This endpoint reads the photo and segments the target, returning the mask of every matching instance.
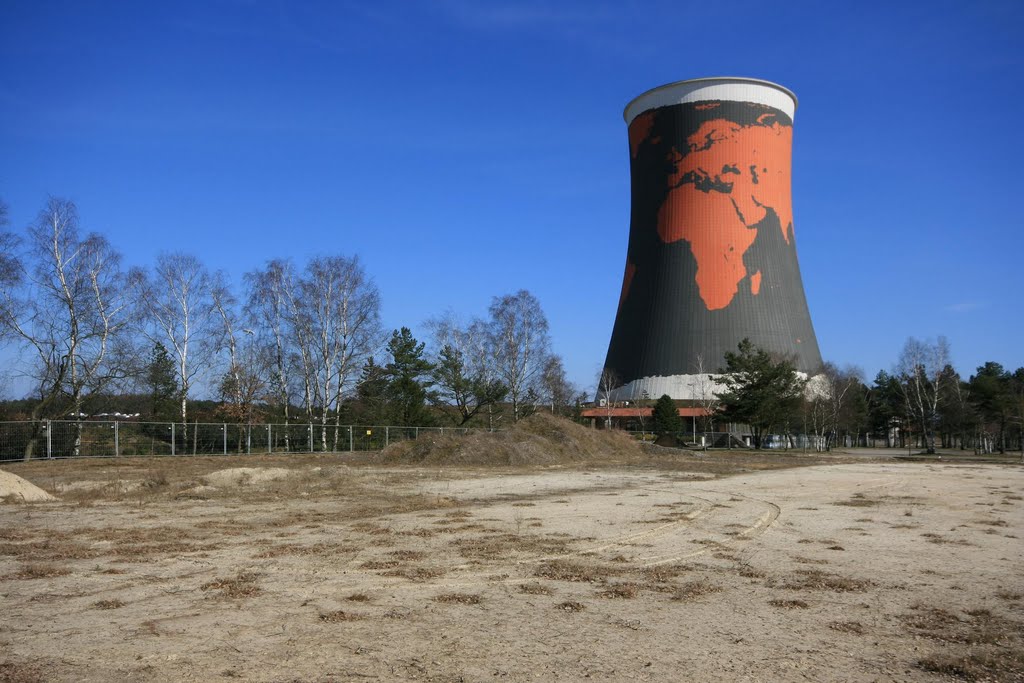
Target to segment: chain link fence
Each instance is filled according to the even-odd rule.
[[[289,424],[175,423],[120,421],[44,421],[0,422],[0,461],[81,457],[100,457],[212,455],[376,451],[398,441],[414,439],[427,434],[460,435],[490,430],[452,427],[421,427],[333,425],[324,426],[316,423]]]

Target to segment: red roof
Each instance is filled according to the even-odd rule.
[[[624,418],[647,417],[653,416],[653,407],[638,407],[598,407],[588,408],[581,411],[581,417],[603,418],[610,417]],[[699,407],[679,407],[678,414],[682,417],[701,417],[710,414],[706,409]]]

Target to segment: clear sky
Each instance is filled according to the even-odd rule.
[[[303,260],[319,253],[358,254],[382,291],[384,324],[423,332],[422,321],[447,310],[484,315],[492,296],[526,288],[541,300],[572,381],[590,388],[604,360],[622,279],[629,225],[629,160],[623,106],[644,90],[671,81],[719,74],[775,80],[798,94],[793,163],[795,234],[811,313],[824,359],[863,366],[869,377],[891,367],[907,337],[948,336],[956,366],[966,376],[987,359],[1015,368],[1024,365],[1024,182],[1024,125],[1024,2],[693,2],[509,1],[307,2],[227,0],[105,3],[2,0],[0,4],[0,197],[9,204],[12,228],[24,228],[51,194],[75,200],[85,229],[103,232],[133,265],[150,265],[158,251],[188,250],[235,279],[273,257]]]

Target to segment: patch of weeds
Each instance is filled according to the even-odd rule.
[[[436,535],[436,531],[426,528],[416,528],[418,529],[407,530],[398,532],[397,535],[418,537],[423,538],[428,538]]]
[[[551,588],[538,582],[527,583],[519,585],[519,591],[522,593],[532,595],[552,595],[553,591]]]
[[[573,601],[566,601],[555,605],[555,608],[561,611],[573,613],[582,611],[586,609],[585,605],[579,602]]]
[[[127,604],[117,599],[111,599],[109,600],[101,600],[93,603],[93,607],[103,610],[116,609],[122,607]]]
[[[973,522],[977,524],[996,527],[1007,527],[1008,523],[1003,520],[980,520]]]
[[[805,564],[824,565],[829,563],[829,561],[825,559],[810,558],[802,556],[793,556],[792,558],[794,562]]]
[[[768,601],[768,604],[774,607],[785,609],[807,609],[809,606],[807,602],[797,599],[773,599]]]
[[[446,593],[438,595],[432,599],[436,602],[450,604],[479,605],[482,601],[481,596],[477,594],[457,593]]]
[[[992,652],[971,651],[963,654],[937,654],[919,659],[916,663],[917,667],[928,672],[946,675],[960,680],[973,681],[1021,680],[1024,676],[1024,653],[1020,650],[999,650]]]
[[[671,597],[675,601],[688,601],[706,595],[720,592],[722,588],[703,580],[695,580],[687,582],[676,588]]]
[[[779,587],[791,590],[827,590],[835,592],[861,592],[874,585],[872,581],[865,579],[856,579],[835,574],[816,569],[797,569],[794,576],[783,582]]]
[[[758,579],[766,578],[767,574],[764,570],[757,569],[747,564],[742,564],[737,570],[737,574],[743,578]]]
[[[596,583],[620,573],[618,569],[596,565],[589,565],[567,560],[552,560],[541,564],[533,571],[536,577],[562,581]]]
[[[400,560],[416,561],[421,560],[426,556],[426,553],[420,551],[404,550],[396,550],[387,554]]]
[[[40,563],[31,563],[23,565],[15,572],[0,578],[0,580],[26,580],[48,578],[67,575],[71,573],[69,569],[52,565]]]
[[[383,570],[392,569],[398,567],[401,563],[396,560],[370,560],[362,563],[359,567],[360,569],[373,570]]]
[[[359,593],[355,593],[348,596],[345,599],[349,601],[356,602],[368,602],[372,601],[372,598],[366,594],[361,592]]]
[[[1003,590],[996,592],[995,596],[1003,600],[1012,601],[1018,601],[1024,598],[1024,593],[1018,592],[1016,591]]]
[[[433,567],[410,567],[406,568],[398,568],[382,572],[380,575],[390,577],[400,577],[415,581],[425,581],[443,576],[448,571],[444,569]]]
[[[825,549],[836,551],[845,551],[845,548],[839,545],[831,545],[833,546],[829,546]]]
[[[598,597],[609,599],[632,599],[636,597],[640,589],[638,585],[631,583],[620,583],[610,585],[605,589],[597,593]]]
[[[245,598],[257,595],[262,591],[256,583],[258,574],[243,571],[232,577],[219,577],[212,581],[200,586],[201,590],[207,591],[214,590],[220,591],[221,595],[228,598]]]
[[[854,621],[835,621],[828,624],[829,628],[838,632],[849,633],[860,635],[864,634],[865,630],[864,626],[860,622]]]
[[[44,683],[51,679],[43,666],[35,663],[19,663],[11,661],[0,662],[0,681],[7,683]]]
[[[660,564],[636,570],[636,573],[650,580],[658,582],[666,582],[679,576],[690,572],[692,568],[683,564]]]
[[[920,535],[931,543],[936,544],[948,544],[966,546],[974,545],[967,541],[959,539],[950,539],[935,533],[924,533]]]
[[[318,616],[318,621],[326,623],[335,623],[359,620],[363,618],[363,615],[353,613],[342,610],[336,610],[329,612],[321,612]]]
[[[869,499],[860,493],[855,493],[849,500],[843,501],[836,501],[833,505],[853,507],[870,507],[879,505],[880,501]]]

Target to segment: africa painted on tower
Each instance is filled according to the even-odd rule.
[[[793,123],[789,114],[762,103],[717,99],[660,106],[638,114],[629,123],[632,199],[629,245],[618,310],[605,366],[622,386],[643,378],[681,376],[716,372],[724,363],[724,354],[745,337],[766,350],[796,357],[798,369],[811,374],[819,369],[821,360],[804,294],[796,255],[790,182]]]

